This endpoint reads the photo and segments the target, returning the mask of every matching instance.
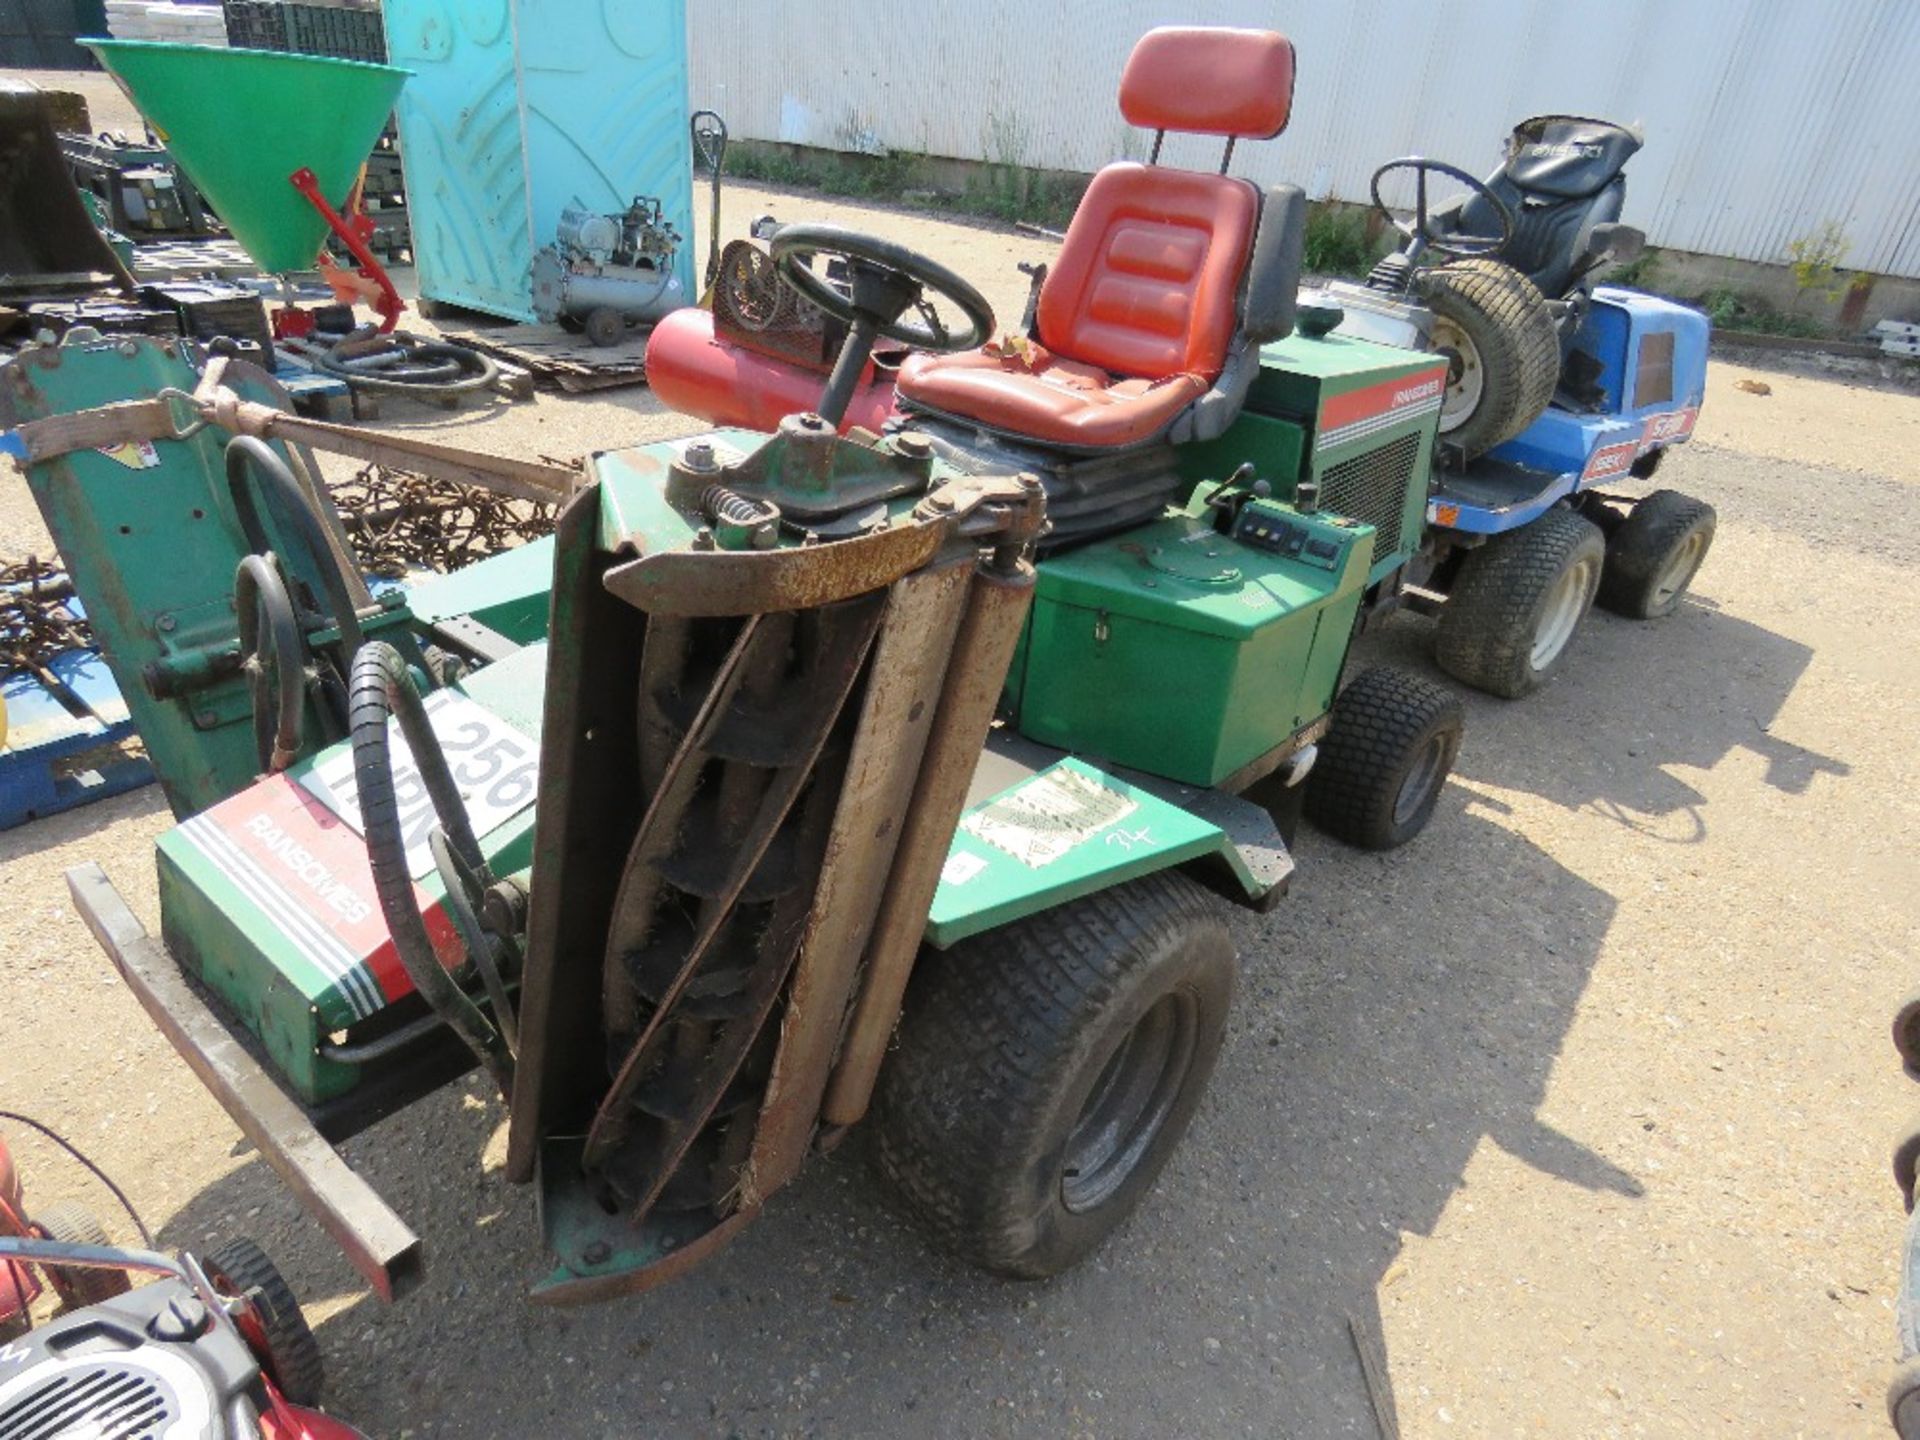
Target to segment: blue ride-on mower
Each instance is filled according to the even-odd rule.
[[[1636,130],[1599,120],[1543,115],[1516,126],[1501,166],[1483,181],[1460,168],[1418,156],[1389,161],[1374,173],[1371,196],[1403,238],[1361,283],[1335,281],[1301,299],[1310,308],[1337,309],[1336,331],[1441,355],[1448,363],[1426,543],[1388,599],[1438,615],[1436,656],[1443,669],[1471,686],[1511,699],[1532,692],[1550,678],[1593,602],[1629,618],[1656,619],[1675,610],[1711,546],[1716,518],[1709,504],[1662,488],[1635,500],[1601,487],[1654,477],[1668,447],[1689,439],[1703,398],[1709,325],[1703,313],[1658,296],[1592,282],[1601,269],[1639,256],[1645,236],[1619,221],[1625,197],[1624,165],[1643,143]],[[1414,200],[1410,216],[1387,207],[1382,188],[1411,178]]]

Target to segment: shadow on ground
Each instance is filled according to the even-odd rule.
[[[1298,1417],[1288,1434],[1367,1433],[1372,1423],[1348,1321],[1380,1344],[1374,1290],[1404,1231],[1429,1232],[1483,1138],[1572,1185],[1634,1196],[1636,1180],[1533,1116],[1613,911],[1609,898],[1467,804],[1456,790],[1437,822],[1448,851],[1512,876],[1529,904],[1488,926],[1484,901],[1457,881],[1455,864],[1358,855],[1307,839],[1300,893],[1268,918],[1235,917],[1246,966],[1227,1048],[1198,1126],[1145,1208],[1092,1265],[1048,1285],[1000,1283],[930,1252],[895,1212],[855,1146],[820,1162],[728,1251],[684,1281],[653,1294],[573,1313],[538,1310],[523,1299],[539,1250],[531,1197],[479,1165],[500,1116],[474,1077],[352,1143],[350,1157],[426,1238],[430,1280],[392,1310],[362,1299],[321,1325],[340,1411],[384,1433],[600,1435],[609,1424],[681,1435],[894,1434],[907,1427],[932,1433],[1271,1434],[1274,1416]],[[352,1288],[351,1275],[257,1159],[191,1201],[166,1228],[164,1243],[193,1246],[239,1226],[282,1254],[296,1286],[313,1296]],[[1538,939],[1537,914],[1555,916],[1551,946]]]
[[[1468,735],[1457,769],[1463,779],[1531,793],[1570,809],[1595,807],[1634,831],[1674,843],[1698,843],[1708,833],[1702,795],[1677,771],[1713,769],[1735,750],[1747,750],[1764,760],[1763,783],[1788,795],[1803,795],[1818,775],[1844,778],[1852,773],[1848,762],[1779,738],[1771,730],[1813,656],[1810,647],[1725,612],[1709,600],[1689,595],[1675,615],[1659,621],[1630,621],[1595,609],[1584,622],[1562,664],[1579,685],[1555,681],[1523,701],[1504,701],[1474,694],[1439,671],[1431,659],[1434,622],[1409,614],[1397,615],[1366,641],[1365,658],[1419,668],[1470,696]],[[1609,697],[1601,724],[1592,715],[1595,696]]]

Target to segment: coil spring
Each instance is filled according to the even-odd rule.
[[[777,521],[778,512],[773,506],[751,500],[717,483],[708,486],[702,491],[700,501],[701,509],[713,524],[723,523],[750,528]]]

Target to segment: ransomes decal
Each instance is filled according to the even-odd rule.
[[[1437,363],[1431,370],[1387,380],[1328,398],[1322,408],[1316,449],[1323,450],[1361,439],[1412,419],[1438,411],[1445,395],[1446,373],[1444,363]]]

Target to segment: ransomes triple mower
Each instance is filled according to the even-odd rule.
[[[877,1162],[940,1243],[999,1273],[1047,1276],[1084,1257],[1138,1205],[1192,1118],[1221,1046],[1237,965],[1220,898],[1264,911],[1286,892],[1297,812],[1364,846],[1398,845],[1427,823],[1459,745],[1462,707],[1441,686],[1386,670],[1340,682],[1363,599],[1417,547],[1446,368],[1438,358],[1294,325],[1304,197],[1232,178],[1125,163],[1097,175],[1036,301],[1037,337],[998,343],[986,302],[935,261],[870,236],[792,226],[773,241],[782,286],[841,321],[838,357],[819,370],[731,342],[706,311],[660,326],[649,361],[662,395],[776,410],[766,424],[593,456],[552,538],[378,601],[354,577],[307,445],[553,494],[570,473],[297,419],[256,371],[141,337],[33,349],[0,371],[0,417],[20,432],[28,476],[182,821],[158,842],[162,936],[148,936],[95,866],[69,876],[82,915],[170,1040],[385,1296],[418,1274],[418,1241],[329,1145],[478,1064],[509,1102],[508,1178],[536,1185],[553,1268],[535,1295],[570,1303],[646,1288],[696,1262],[745,1226],[816,1150],[873,1113]],[[1168,28],[1140,41],[1119,86],[1132,124],[1235,138],[1277,135],[1289,116],[1294,50],[1271,32]],[[874,389],[879,337],[915,347],[880,429],[846,420]]]
[[[1514,128],[1503,164],[1483,181],[1454,166],[1418,157],[1389,161],[1372,177],[1373,202],[1400,231],[1402,243],[1359,284],[1334,281],[1301,302],[1339,308],[1341,332],[1440,354],[1449,364],[1427,541],[1401,578],[1401,599],[1438,616],[1435,657],[1451,675],[1494,694],[1515,698],[1538,688],[1555,670],[1592,602],[1636,620],[1664,617],[1675,610],[1712,544],[1716,514],[1706,503],[1665,488],[1633,500],[1597,488],[1624,478],[1650,479],[1668,448],[1690,438],[1704,394],[1709,321],[1696,310],[1659,297],[1592,281],[1606,265],[1638,256],[1645,236],[1619,221],[1625,195],[1624,165],[1643,145],[1638,131],[1598,120],[1542,115]],[[1404,219],[1381,196],[1391,177],[1411,175],[1416,200]],[[1430,203],[1434,183],[1458,190],[1442,203]]]

